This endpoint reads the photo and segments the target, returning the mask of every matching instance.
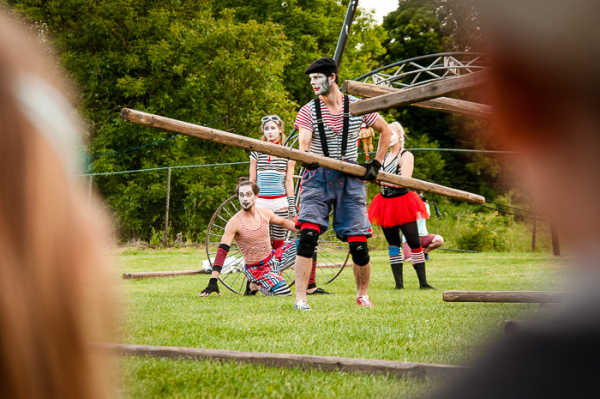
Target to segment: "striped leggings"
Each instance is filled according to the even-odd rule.
[[[282,226],[276,225],[271,225],[270,228],[270,234],[271,240],[275,241],[284,240],[285,238],[286,231]],[[282,209],[274,212],[276,215],[281,217],[285,219],[289,218],[289,210],[287,209]]]

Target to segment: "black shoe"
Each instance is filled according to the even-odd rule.
[[[425,254],[424,255],[426,261],[430,261],[431,259],[427,253]]]
[[[307,295],[316,295],[331,294],[331,293],[326,291],[319,287],[314,291],[312,292],[307,292]]]
[[[396,285],[394,289],[397,290],[403,290],[404,288],[404,286],[402,285]]]
[[[250,288],[250,281],[247,281],[245,290],[243,294],[243,296],[252,296],[257,294],[258,290],[252,291]]]
[[[425,284],[420,284],[420,289],[425,290],[435,290],[437,289],[427,283]]]

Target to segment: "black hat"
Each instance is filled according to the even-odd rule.
[[[328,74],[334,73],[338,73],[338,67],[336,62],[332,58],[328,57],[322,57],[311,63],[309,67],[305,70],[305,74],[319,73]]]

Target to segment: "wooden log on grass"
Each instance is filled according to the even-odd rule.
[[[344,262],[339,262],[333,263],[329,262],[327,263],[317,263],[316,268],[339,268],[343,266],[344,266]],[[345,266],[346,267],[352,268],[354,266],[353,262],[347,262]]]
[[[96,344],[101,348],[115,352],[122,355],[137,356],[148,356],[177,359],[224,361],[234,361],[242,363],[259,364],[274,367],[297,368],[308,370],[313,369],[328,371],[354,372],[366,374],[383,374],[401,377],[409,376],[421,378],[425,377],[438,376],[452,377],[457,376],[465,371],[465,367],[450,365],[418,363],[383,360],[348,358],[287,354],[237,351],[158,346],[123,344]]]
[[[126,273],[125,272],[122,276],[123,279],[136,279],[155,278],[170,277],[192,275],[205,274],[204,270],[199,270],[170,271],[148,272]],[[342,262],[338,262],[336,263],[317,263],[316,268],[340,268],[345,264]],[[348,262],[345,267],[353,267],[353,262]]]
[[[142,279],[146,278],[169,277],[189,275],[204,274],[204,270],[185,270],[183,271],[168,271],[148,272],[128,273],[124,273],[122,276],[123,279]]]
[[[364,176],[365,168],[361,166],[305,152],[279,145],[223,131],[176,120],[135,110],[124,108],[119,115],[122,120],[144,126],[157,128],[190,136],[231,146],[259,152],[305,163],[317,162],[323,167],[359,177]],[[380,181],[403,186],[445,196],[455,199],[480,204],[485,203],[485,198],[479,195],[411,178],[404,177],[380,171],[377,178]]]
[[[373,112],[389,109],[420,102],[445,95],[452,92],[467,89],[482,84],[485,80],[485,71],[481,71],[465,75],[433,82],[414,87],[403,89],[386,94],[352,103],[350,105],[350,112],[354,115],[362,115]]]
[[[563,302],[568,294],[564,292],[538,291],[447,291],[443,293],[443,300],[447,302],[482,302],[505,303],[556,303]]]
[[[408,105],[444,112],[455,113],[470,116],[487,119],[491,117],[492,111],[490,106],[473,102],[444,97],[440,97],[415,103]],[[342,91],[349,94],[369,98],[401,91],[401,89],[355,81],[346,80],[342,87]]]

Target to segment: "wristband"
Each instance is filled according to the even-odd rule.
[[[289,209],[290,213],[294,213],[294,215],[296,211],[295,202],[295,197],[293,196],[288,196],[287,199],[288,199]]]
[[[218,279],[216,278],[210,278],[209,283],[210,284],[217,284]]]
[[[212,270],[215,271],[221,272],[226,256],[230,249],[230,246],[226,244],[222,243],[219,246],[213,265]]]

